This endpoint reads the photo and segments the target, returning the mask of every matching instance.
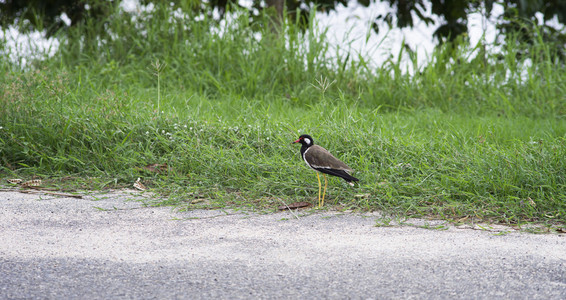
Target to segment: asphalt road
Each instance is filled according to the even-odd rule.
[[[147,208],[126,193],[86,196],[82,199],[35,195],[2,191],[0,195],[0,299],[7,299],[236,299],[240,298],[285,299],[405,299],[409,298],[460,299],[566,299],[566,236],[555,234],[533,234],[515,231],[500,227],[484,230],[461,229],[450,226],[438,231],[411,226],[376,227],[377,215],[342,214],[336,212],[255,214],[248,212],[199,210],[178,213],[167,207]]]

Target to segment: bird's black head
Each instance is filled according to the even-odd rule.
[[[295,141],[291,144],[297,143],[301,143],[304,146],[309,147],[313,145],[314,145],[314,141],[310,135],[303,134]]]

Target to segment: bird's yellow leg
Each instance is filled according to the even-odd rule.
[[[319,177],[319,173],[317,171],[316,173],[318,181],[319,188],[318,193],[318,207],[322,206],[321,205],[321,196],[320,198],[321,192],[321,182]]]
[[[327,187],[327,179],[324,173],[323,172],[324,181],[325,179],[325,184],[324,191],[322,197],[322,204],[319,206],[323,206],[324,204],[324,200],[325,194]]]

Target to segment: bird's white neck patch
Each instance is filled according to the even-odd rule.
[[[307,145],[311,145],[311,140],[308,138],[304,138],[304,140]]]
[[[303,159],[307,166],[311,168],[313,168],[306,159],[306,156],[307,152],[312,148],[307,148],[305,152],[303,154]]]

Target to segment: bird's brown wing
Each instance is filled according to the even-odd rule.
[[[310,165],[314,168],[326,168],[346,171],[347,172],[354,171],[349,166],[335,157],[328,151],[322,147],[317,145],[312,145],[305,153],[305,159],[309,165]]]

